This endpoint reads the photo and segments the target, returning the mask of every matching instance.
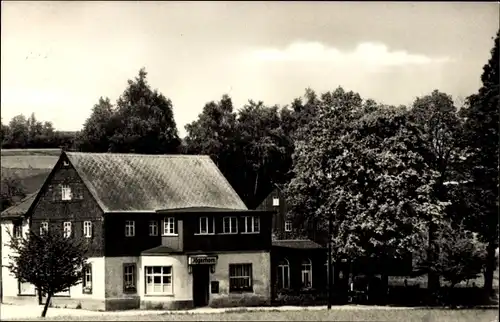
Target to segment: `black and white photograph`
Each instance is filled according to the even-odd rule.
[[[498,2],[270,1],[1,1],[1,107],[0,320],[7,321],[395,321],[491,322],[499,320],[499,66],[500,8]]]

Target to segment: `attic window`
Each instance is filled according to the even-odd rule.
[[[64,160],[63,162],[63,166],[65,167],[69,167],[69,161],[68,160]]]
[[[71,188],[68,186],[62,186],[61,189],[61,196],[62,200],[71,200],[72,198]]]
[[[273,206],[279,206],[279,198],[277,197],[273,197]]]

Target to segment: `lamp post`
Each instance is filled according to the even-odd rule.
[[[333,225],[331,212],[329,212],[328,221],[329,219],[328,238],[328,269],[327,267],[328,276],[327,280],[328,284],[327,288],[328,292],[327,307],[329,311],[331,309],[332,299],[333,278],[332,269],[332,231]]]
[[[332,213],[330,209],[328,212],[328,264],[327,271],[328,275],[327,280],[327,309],[329,310],[331,309],[332,301],[333,276],[332,271],[332,233],[333,230]],[[327,175],[327,179],[331,180],[332,177],[330,172]]]

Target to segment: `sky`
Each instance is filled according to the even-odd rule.
[[[14,115],[34,113],[39,120],[52,122],[56,129],[65,131],[80,130],[100,96],[109,97],[113,103],[125,91],[127,80],[136,77],[141,66],[146,68],[149,84],[173,101],[174,117],[181,136],[185,135],[184,125],[196,120],[206,102],[219,100],[225,92],[232,97],[235,108],[241,108],[249,99],[282,106],[303,95],[307,86],[321,93],[341,86],[384,104],[409,105],[415,98],[439,89],[459,101],[478,90],[483,66],[489,59],[494,37],[499,27],[499,7],[497,3],[449,2],[434,3],[416,2],[138,2],[127,1],[99,2],[83,1],[37,2],[3,1],[1,11],[1,117],[6,124]]]

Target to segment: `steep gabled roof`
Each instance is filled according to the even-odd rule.
[[[18,203],[17,204],[2,211],[1,216],[2,219],[23,217],[31,206],[34,201],[36,196],[38,192],[36,192],[28,195]]]
[[[209,156],[177,155],[149,155],[127,154],[65,152],[66,156],[86,185],[104,212],[141,211],[141,212],[194,207],[204,207],[241,210],[247,210],[245,205],[213,162]]]

